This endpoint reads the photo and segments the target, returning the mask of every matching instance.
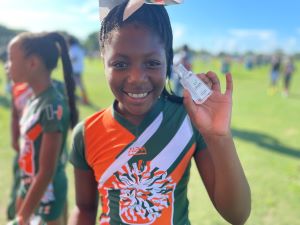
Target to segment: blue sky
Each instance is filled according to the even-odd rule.
[[[248,50],[259,52],[270,52],[280,48],[289,53],[300,52],[300,0],[273,1],[269,0],[255,0],[247,1],[229,0],[225,1],[217,0],[213,1],[193,0],[185,0],[184,4],[171,6],[167,7],[173,27],[174,35],[174,46],[177,47],[185,43],[196,49],[204,49],[216,53],[220,51],[237,52],[244,52]],[[58,29],[67,31],[83,39],[91,32],[98,31],[100,25],[99,21],[98,0],[29,0],[25,1],[15,0],[0,0],[0,24],[13,28],[20,28],[27,29],[31,31],[49,31]]]

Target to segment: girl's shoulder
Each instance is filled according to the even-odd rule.
[[[164,104],[164,111],[170,113],[171,115],[175,113],[177,113],[185,115],[187,114],[187,112],[183,103],[178,102],[170,100],[166,98],[164,100],[163,98]]]
[[[42,111],[47,110],[54,110],[55,112],[55,109],[60,108],[64,111],[67,112],[68,110],[68,106],[66,100],[61,93],[53,87],[50,88],[39,96],[38,98],[33,101],[38,101],[38,106]]]
[[[85,126],[89,126],[93,124],[102,120],[105,120],[105,115],[107,114],[111,114],[111,108],[107,108],[100,110],[96,112],[84,119],[83,123]]]

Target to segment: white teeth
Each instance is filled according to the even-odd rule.
[[[142,98],[146,97],[148,93],[142,93],[136,94],[132,93],[128,93],[129,96],[133,98]]]

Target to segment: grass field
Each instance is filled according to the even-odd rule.
[[[234,79],[234,99],[232,125],[232,129],[237,149],[252,191],[252,211],[249,219],[246,224],[251,225],[295,225],[300,224],[300,134],[300,62],[297,66],[298,70],[293,77],[290,96],[286,98],[279,92],[272,96],[267,94],[269,79],[269,66],[256,68],[251,71],[245,70],[242,64],[235,63],[231,66]],[[10,146],[10,133],[9,129],[10,113],[9,99],[4,94],[4,74],[2,65],[0,65],[0,224],[5,224],[6,218],[6,205],[8,201],[12,175],[11,170],[12,159],[14,154]],[[80,105],[81,119],[99,109],[108,106],[113,99],[107,86],[103,72],[103,67],[99,60],[87,60],[84,78],[90,98],[93,104],[89,106]],[[218,225],[227,224],[218,214],[210,202],[195,168],[193,166],[189,189],[190,205],[190,217],[193,225]],[[203,71],[212,70],[218,72],[220,67],[219,61],[204,62],[196,61],[195,66],[195,71]],[[70,210],[74,205],[74,193],[72,167],[68,164],[69,186],[69,200]],[[57,69],[54,75],[56,77],[62,77]],[[223,84],[225,79],[221,74],[220,78]]]

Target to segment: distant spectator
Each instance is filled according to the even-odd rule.
[[[284,90],[283,94],[284,96],[288,96],[289,95],[289,91],[291,78],[295,70],[295,66],[292,58],[289,58],[285,65],[284,70]]]
[[[69,46],[69,54],[70,56],[73,69],[73,76],[75,83],[76,87],[79,87],[80,89],[82,100],[84,104],[89,104],[89,102],[85,88],[83,82],[83,77],[82,79],[84,68],[84,61],[85,55],[84,51],[79,42],[76,38],[71,36],[68,40]]]
[[[270,81],[271,79],[270,84],[269,94],[272,95],[276,93],[277,89],[277,84],[280,73],[281,63],[281,57],[277,55],[278,56],[274,56],[271,62]]]
[[[187,70],[192,70],[192,61],[193,59],[192,54],[188,46],[189,45],[184,45],[180,51],[176,54],[175,53],[173,63],[174,65],[179,64],[183,64]],[[183,94],[183,88],[179,81],[178,77],[173,75],[172,78],[174,88],[173,92],[178,96],[182,96]]]
[[[252,70],[254,66],[254,59],[253,55],[248,55],[250,56],[246,56],[245,61],[245,68],[248,70]]]
[[[226,57],[225,55],[222,61],[221,70],[221,72],[224,74],[228,73],[230,72],[231,62],[230,56],[226,55]]]

